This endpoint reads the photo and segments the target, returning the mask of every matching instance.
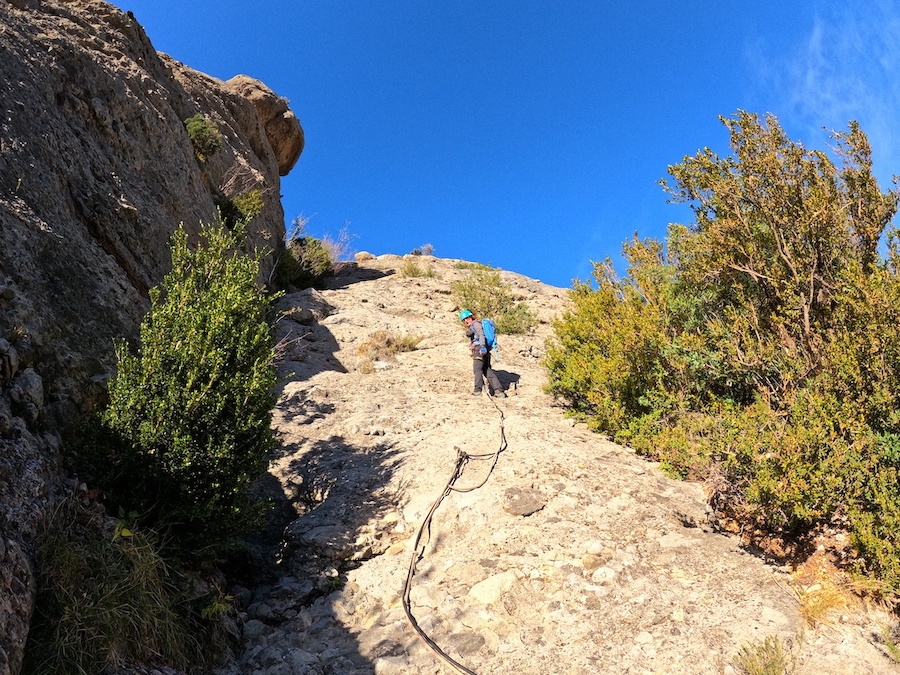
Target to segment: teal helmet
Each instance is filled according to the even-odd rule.
[[[459,321],[463,321],[467,318],[473,316],[472,312],[467,309],[465,309],[459,312]]]

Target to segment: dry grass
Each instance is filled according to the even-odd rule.
[[[847,574],[837,569],[824,556],[813,556],[793,572],[793,586],[799,602],[799,613],[808,626],[828,625],[833,614],[856,606],[859,601],[854,582]]]
[[[753,641],[742,646],[738,653],[732,660],[733,667],[742,675],[792,675],[796,669],[796,659],[790,642],[785,642],[777,636],[768,636],[762,641]]]
[[[359,346],[358,353],[362,357],[357,367],[358,371],[365,374],[374,373],[376,361],[392,361],[397,353],[414,351],[422,338],[418,336],[408,335],[394,335],[384,330],[375,333],[367,340]]]
[[[151,540],[121,523],[113,529],[96,511],[82,505],[77,497],[71,496],[61,503],[41,541],[37,554],[39,589],[35,614],[27,647],[23,673],[81,673],[100,672],[110,665],[122,665],[125,661],[150,662],[161,659],[180,668],[200,660],[201,638],[195,626],[190,626],[185,611],[184,589],[178,586],[179,578],[162,558]]]
[[[412,258],[406,258],[401,266],[399,271],[402,276],[409,278],[433,278],[436,276],[434,270],[430,264],[421,264],[416,260]]]

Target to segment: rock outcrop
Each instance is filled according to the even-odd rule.
[[[262,210],[249,225],[251,244],[273,251],[284,239],[284,215],[280,200],[280,179],[295,163],[303,147],[303,129],[284,101],[259,82],[242,75],[228,84],[193,70],[155,50],[135,17],[99,0],[18,0],[0,3],[0,291],[0,587],[0,675],[18,671],[34,595],[28,543],[59,487],[59,447],[66,432],[99,398],[112,367],[113,340],[133,337],[149,304],[148,293],[170,268],[168,238],[181,222],[192,236],[217,217],[217,206],[255,189],[262,195]],[[183,122],[198,113],[215,123],[223,139],[222,149],[201,161],[196,156]]]

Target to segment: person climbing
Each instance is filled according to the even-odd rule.
[[[485,378],[489,386],[489,393],[498,398],[506,398],[507,396],[495,372],[491,367],[491,353],[487,346],[483,328],[480,320],[476,319],[472,312],[464,308],[459,314],[459,318],[467,328],[466,335],[471,341],[471,347],[473,359],[474,390],[473,395],[478,396],[482,394]]]

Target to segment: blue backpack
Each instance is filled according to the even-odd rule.
[[[494,350],[497,346],[496,331],[494,323],[491,319],[482,319],[481,323],[485,338],[486,346],[488,350]]]

